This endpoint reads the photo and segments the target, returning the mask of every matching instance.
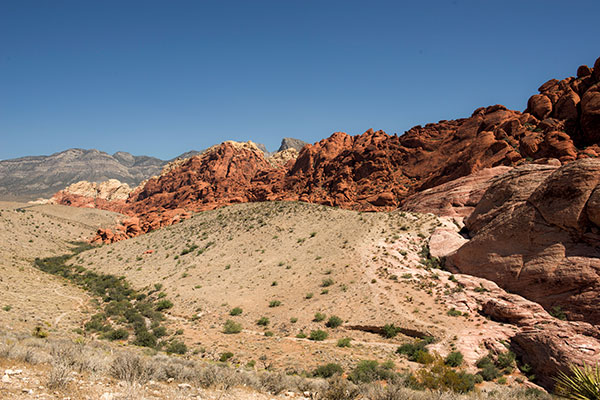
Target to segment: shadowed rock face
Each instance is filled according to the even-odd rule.
[[[558,307],[571,319],[600,324],[600,310],[597,306],[600,296],[600,246],[597,194],[600,190],[600,159],[582,159],[560,167],[530,165],[516,168],[510,172],[494,180],[473,213],[465,222],[472,239],[447,259],[449,264],[461,272],[486,278],[494,281],[507,290],[517,293],[540,304],[549,311]]]

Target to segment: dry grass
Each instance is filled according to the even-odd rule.
[[[67,393],[74,388],[70,383],[72,371],[77,371],[88,379],[95,380],[108,376],[124,383],[123,398],[128,398],[128,388],[133,399],[149,380],[167,382],[173,379],[177,382],[186,382],[197,388],[227,393],[238,388],[250,388],[257,393],[265,393],[276,395],[290,391],[297,393],[309,392],[311,398],[329,400],[354,399],[389,400],[464,400],[489,399],[506,400],[529,399],[546,400],[552,397],[540,393],[528,392],[524,389],[498,387],[494,390],[463,395],[447,392],[415,391],[399,383],[383,386],[379,383],[356,385],[338,375],[328,380],[309,378],[296,375],[289,375],[282,372],[258,371],[254,369],[234,368],[226,365],[194,361],[163,355],[146,356],[136,352],[124,350],[109,356],[110,345],[93,342],[85,344],[53,339],[39,339],[21,335],[0,333],[0,361],[10,359],[19,359],[31,364],[50,365],[46,387]]]

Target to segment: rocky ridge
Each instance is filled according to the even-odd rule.
[[[562,88],[568,87],[587,99],[598,85],[596,69],[588,68],[592,74],[541,85],[540,93],[555,93],[551,112],[540,112],[535,95],[530,99],[528,109],[523,113],[498,105],[478,109],[468,118],[413,127],[402,136],[391,136],[382,131],[370,130],[354,137],[340,131],[312,145],[305,145],[294,160],[292,155],[277,163],[270,162],[261,149],[236,146],[227,141],[196,157],[181,161],[167,173],[151,179],[131,194],[122,212],[139,217],[142,225],[134,231],[145,232],[168,223],[163,214],[167,211],[179,218],[183,213],[174,210],[199,211],[247,201],[296,200],[363,211],[392,210],[405,203],[409,196],[488,168],[511,167],[536,160],[558,159],[560,163],[596,156],[597,144],[582,148],[576,146],[583,140],[580,132],[588,132],[594,119],[591,107],[577,107],[577,116],[563,113]],[[470,207],[475,205],[474,200],[468,202]]]

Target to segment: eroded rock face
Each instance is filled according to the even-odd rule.
[[[575,143],[583,146],[592,145],[597,145],[600,138],[600,70],[600,58],[595,61],[594,69],[582,64],[577,70],[577,77],[570,77],[560,81],[553,79],[543,84],[539,89],[540,94],[533,95],[529,100],[526,112],[530,113],[538,119],[543,120],[551,117],[564,121],[564,133]]]
[[[516,168],[503,176],[498,177],[485,194],[473,213],[465,222],[473,238],[448,258],[448,264],[460,272],[490,279],[509,291],[519,294],[542,305],[547,311],[559,307],[570,319],[584,321],[594,324],[600,324],[600,310],[597,306],[600,295],[600,260],[598,226],[592,222],[596,215],[596,191],[600,182],[600,159],[582,159],[560,167],[530,165]]]
[[[497,321],[509,323],[517,327],[515,334],[511,338],[511,346],[518,354],[523,362],[533,366],[537,378],[537,382],[547,388],[552,389],[555,383],[553,379],[560,371],[568,372],[568,365],[594,365],[600,361],[600,331],[597,327],[585,322],[563,321],[552,317],[539,305],[514,294],[505,293],[491,288],[491,292],[484,294],[487,299],[483,301],[482,313]]]
[[[503,174],[511,170],[511,167],[502,166],[487,168],[464,177],[418,192],[404,199],[401,206],[401,210],[422,213],[432,213],[439,216],[458,217],[466,217],[470,215],[491,183],[493,178]]]

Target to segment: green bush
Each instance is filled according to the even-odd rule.
[[[303,332],[299,332],[296,336],[296,338],[302,338],[300,339],[307,338],[307,335]]]
[[[328,333],[322,330],[314,330],[310,332],[309,339],[315,341],[322,341],[328,338]]]
[[[392,338],[396,336],[397,336],[399,332],[400,334],[401,328],[397,327],[392,323],[393,324],[388,324],[384,325],[383,330],[383,336],[387,338]]]
[[[323,279],[321,285],[323,287],[328,287],[333,285],[334,284],[334,280],[330,278],[325,278],[327,279]]]
[[[272,300],[271,302],[270,300],[269,307],[273,308],[271,307],[277,307],[281,305],[281,301],[277,300]]]
[[[337,347],[351,347],[351,338],[341,338],[343,339],[339,339],[337,343]]]
[[[463,313],[461,311],[454,309],[456,308],[451,308],[451,309],[447,311],[447,315],[450,316],[461,316]]]
[[[450,366],[451,367],[456,367],[460,366],[463,362],[464,358],[461,352],[457,351],[455,351],[448,354],[444,361],[446,365]]]
[[[431,342],[428,340],[422,339],[418,339],[411,343],[406,343],[400,346],[396,351],[398,354],[402,354],[407,356],[410,361],[414,361],[419,362],[425,364],[430,363],[433,359],[432,355],[428,355],[428,349],[425,347]]]
[[[236,334],[241,332],[242,330],[242,326],[241,324],[231,320],[227,320],[224,325],[223,333],[228,334]]]
[[[350,373],[348,376],[349,380],[356,384],[363,383],[369,383],[378,380],[387,380],[391,378],[395,375],[394,371],[395,367],[392,362],[388,362],[381,364],[374,360],[361,360]]]
[[[232,316],[234,316],[241,315],[243,311],[240,307],[236,307],[232,309],[229,314]]]
[[[172,308],[173,307],[173,303],[169,300],[166,299],[159,301],[156,305],[155,309],[158,311],[161,311]]]
[[[158,326],[152,330],[153,334],[158,338],[163,337],[167,335],[167,331],[165,327],[163,326]]]
[[[316,322],[320,322],[326,319],[326,315],[319,312],[315,313],[313,321]]]
[[[470,374],[463,371],[456,371],[446,365],[441,360],[427,369],[422,369],[417,372],[413,379],[417,381],[417,385],[412,385],[432,390],[451,390],[458,393],[466,393],[474,389],[474,386],[477,379],[475,375]]]
[[[312,372],[312,377],[318,377],[327,379],[337,374],[343,374],[343,368],[339,364],[333,363],[329,363],[318,367]]]
[[[144,328],[136,330],[136,336],[133,344],[144,347],[155,348],[157,344],[157,338],[153,334],[149,332]]]
[[[501,374],[499,370],[492,364],[487,364],[482,367],[481,368],[478,373],[482,376],[485,381],[491,381],[501,376]]]
[[[269,318],[265,317],[261,317],[257,322],[257,325],[262,326],[266,326],[268,325],[270,321]]]
[[[168,344],[165,350],[168,354],[174,353],[177,354],[183,354],[187,353],[188,349],[185,343],[178,341],[174,340]]]
[[[219,359],[220,362],[226,362],[235,355],[231,352],[225,352],[223,353],[222,353]]]
[[[505,370],[509,370],[511,373],[515,363],[515,358],[516,358],[514,353],[510,351],[507,352],[498,354],[496,362],[496,366],[501,369]]]
[[[129,337],[129,333],[126,329],[120,328],[115,330],[111,330],[105,333],[103,336],[107,339],[112,341],[117,340],[124,340],[128,338]]]
[[[326,323],[326,326],[330,328],[336,328],[342,325],[343,324],[343,320],[340,317],[336,316],[331,316]]]

